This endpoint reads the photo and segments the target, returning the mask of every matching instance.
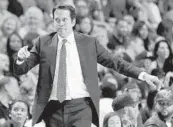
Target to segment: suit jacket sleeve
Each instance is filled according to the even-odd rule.
[[[127,76],[129,76],[137,79],[139,75],[142,71],[141,69],[136,67],[119,57],[115,57],[110,53],[102,46],[101,46],[97,40],[95,42],[96,48],[97,58],[97,62],[106,67],[111,68],[118,72]]]
[[[25,59],[23,63],[19,65],[17,63],[16,65],[16,60],[15,60],[13,65],[14,71],[15,74],[20,75],[27,73],[27,72],[39,63],[39,58],[40,54],[39,56],[40,50],[40,39],[39,37],[36,41],[36,42],[33,48],[32,48],[30,52],[30,56],[26,59]]]

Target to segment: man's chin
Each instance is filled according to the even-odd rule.
[[[165,119],[171,116],[171,115],[168,111],[164,111],[162,112],[161,113],[161,117]]]

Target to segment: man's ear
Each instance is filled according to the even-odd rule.
[[[9,115],[9,118],[11,118],[11,112]]]
[[[76,20],[75,17],[72,21],[73,28],[76,24]]]

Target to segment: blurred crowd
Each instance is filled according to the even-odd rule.
[[[32,108],[34,101],[35,92],[37,87],[37,83],[39,68],[39,64],[25,75],[17,76],[13,71],[13,63],[16,57],[18,50],[23,46],[28,45],[29,50],[32,48],[37,37],[54,31],[52,15],[52,8],[59,2],[66,1],[74,4],[77,13],[75,30],[81,33],[96,37],[100,43],[102,45],[114,56],[122,57],[124,59],[147,72],[158,77],[162,81],[163,85],[158,90],[154,90],[148,86],[145,82],[133,79],[117,73],[114,70],[98,65],[98,78],[100,89],[100,112],[99,116],[100,120],[100,127],[173,127],[173,122],[172,118],[173,114],[173,52],[173,0],[0,0],[0,127],[7,121],[13,121],[16,125],[21,124],[26,124],[26,127],[31,127]],[[37,125],[39,127],[44,127],[44,122]]]

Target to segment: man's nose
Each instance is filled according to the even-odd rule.
[[[64,25],[64,21],[59,21],[59,26],[63,26]]]
[[[18,111],[17,114],[17,115],[21,115],[22,113],[22,111]]]

